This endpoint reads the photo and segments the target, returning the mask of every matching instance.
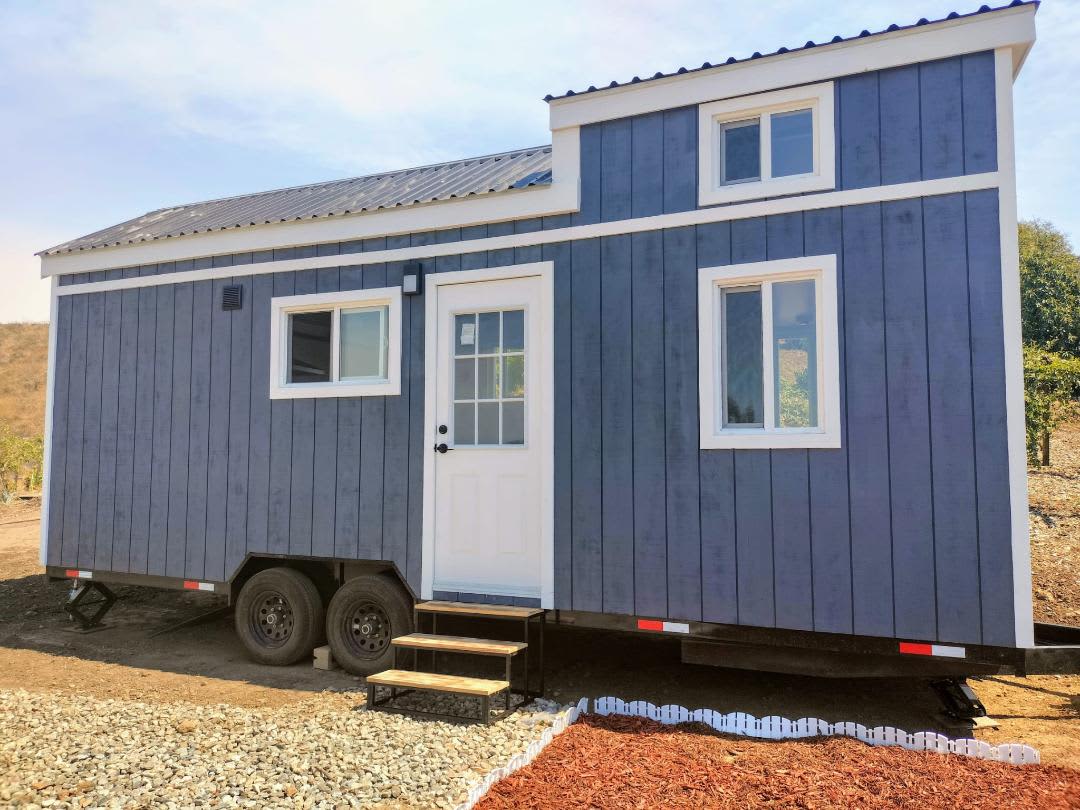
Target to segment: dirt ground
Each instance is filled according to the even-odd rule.
[[[1080,626],[1080,422],[1063,425],[1055,434],[1051,446],[1051,467],[1030,468],[1028,475],[1033,578],[1034,612],[1036,621]]]
[[[229,615],[219,615],[202,624],[175,629],[179,622],[222,606],[218,596],[132,587],[117,588],[120,600],[108,616],[108,628],[88,635],[73,633],[62,609],[66,585],[44,581],[38,561],[39,524],[32,504],[0,512],[0,687],[87,694],[95,697],[265,707],[294,703],[319,691],[360,689],[360,680],[341,672],[316,671],[308,664],[276,669],[248,662],[235,640]],[[814,716],[830,721],[848,720],[869,725],[894,725],[910,731],[935,729],[957,737],[964,732],[946,724],[931,690],[918,680],[825,679],[746,672],[680,664],[678,642],[667,639],[607,635],[573,628],[551,628],[548,637],[548,694],[564,702],[606,695],[765,715]],[[1000,728],[977,733],[990,742],[1024,742],[1041,749],[1044,763],[1080,768],[1080,677],[1043,676],[1024,679],[994,677],[972,683]]]

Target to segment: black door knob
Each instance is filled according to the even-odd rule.
[[[450,449],[446,443],[440,443],[435,446],[435,451],[441,454],[444,454],[450,450]]]

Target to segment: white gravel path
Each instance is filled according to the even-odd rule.
[[[0,806],[73,808],[94,807],[280,807],[449,808],[464,800],[468,787],[518,753],[554,722],[560,707],[544,700],[490,726],[424,721],[367,709],[361,692],[323,693],[293,705],[270,709],[96,699],[76,694],[0,690]]]

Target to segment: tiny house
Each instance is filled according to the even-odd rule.
[[[548,97],[552,144],[413,169],[161,209],[42,252],[42,274],[53,282],[42,560],[50,576],[217,591],[237,601],[237,632],[259,660],[284,664],[308,655],[324,629],[336,656],[356,673],[387,667],[391,639],[412,629],[414,604],[437,600],[536,608],[558,623],[682,635],[689,659],[708,659],[708,643],[839,655],[864,654],[966,672],[1001,666],[1034,643],[1025,474],[1012,85],[1035,38],[1035,3],[1012,5],[657,75]]]

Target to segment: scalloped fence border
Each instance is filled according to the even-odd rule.
[[[1041,763],[1039,751],[1033,747],[1017,743],[1005,743],[995,746],[983,741],[969,738],[954,739],[929,731],[910,734],[900,729],[886,726],[871,728],[849,722],[830,723],[816,718],[801,718],[795,721],[777,716],[759,718],[742,712],[724,714],[708,709],[689,710],[679,705],[656,706],[646,701],[626,702],[616,697],[602,697],[594,700],[594,712],[599,715],[618,715],[648,718],[667,725],[691,722],[704,723],[719,732],[768,740],[797,739],[824,736],[838,736],[851,737],[874,746],[896,746],[911,750],[921,750],[955,754],[1017,765]]]
[[[954,739],[929,731],[910,734],[903,730],[887,726],[870,728],[851,722],[830,723],[816,718],[801,718],[795,721],[779,716],[757,717],[742,712],[722,713],[709,709],[690,710],[678,705],[666,704],[659,707],[646,701],[627,702],[615,697],[607,696],[593,699],[593,713],[603,716],[614,715],[646,718],[668,725],[693,722],[704,723],[718,732],[767,740],[780,740],[835,736],[851,737],[873,746],[895,746],[907,749],[959,755],[1017,765],[1040,764],[1040,752],[1033,747],[1017,743],[1005,743],[995,746],[983,741],[968,738]],[[471,810],[495,783],[531,763],[555,737],[589,711],[590,698],[584,697],[575,705],[559,714],[551,727],[503,766],[493,770],[469,789],[466,800],[452,810]]]
[[[573,706],[558,715],[550,728],[546,729],[539,738],[530,743],[525,750],[511,758],[506,764],[491,771],[480,781],[469,788],[466,800],[455,806],[452,810],[471,810],[495,783],[531,763],[547,745],[570,725],[577,722],[581,714],[588,711],[589,698],[583,697]]]

